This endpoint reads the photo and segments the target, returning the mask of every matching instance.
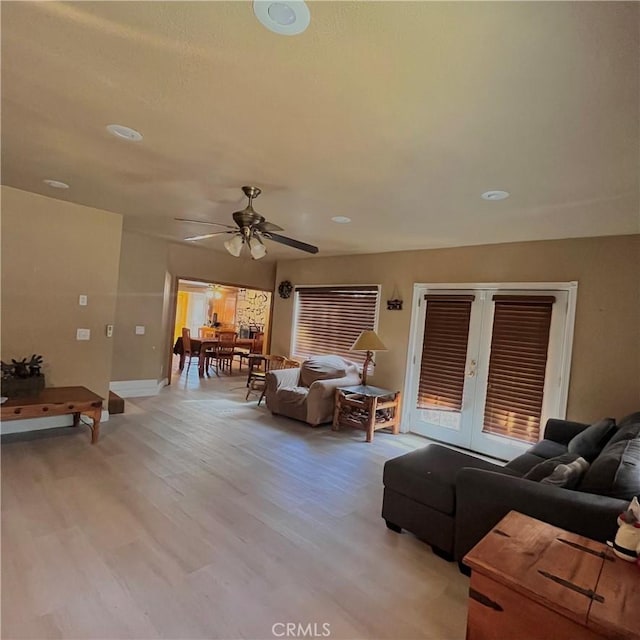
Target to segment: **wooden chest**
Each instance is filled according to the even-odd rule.
[[[619,560],[606,545],[552,526],[516,512],[511,512],[465,556],[465,563],[472,568],[467,629],[467,640],[544,640],[577,639],[592,640],[606,638],[621,640],[640,639],[640,571],[635,564]]]

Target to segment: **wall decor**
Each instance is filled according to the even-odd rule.
[[[252,327],[262,331],[266,325],[270,301],[270,294],[263,291],[255,290],[240,289],[237,296],[236,315],[236,321],[237,325],[248,330]]]
[[[278,292],[281,298],[286,299],[290,297],[293,290],[293,286],[291,282],[287,280],[283,280],[278,287]]]
[[[398,289],[395,285],[394,287],[391,299],[387,300],[387,310],[402,310],[403,301],[398,290]]]

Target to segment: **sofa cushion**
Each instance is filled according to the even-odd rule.
[[[326,355],[328,356],[314,356],[305,361],[301,366],[300,379],[300,385],[308,387],[317,380],[334,379],[345,377],[347,369],[349,368],[350,364],[338,356]]]
[[[624,439],[608,444],[602,452],[594,461],[578,487],[580,491],[630,500],[635,496],[640,494],[640,437],[633,439]]]
[[[589,463],[583,457],[580,457],[569,463],[558,464],[550,475],[540,480],[541,484],[547,484],[562,488],[573,489],[577,486],[589,467]]]
[[[385,487],[445,514],[453,514],[455,510],[455,483],[458,472],[466,466],[514,475],[503,467],[440,445],[429,445],[423,448],[385,462],[383,479]]]
[[[593,462],[616,431],[615,420],[611,418],[603,418],[586,428],[580,433],[570,440],[568,444],[568,451],[582,457],[589,462]]]
[[[574,461],[580,457],[579,455],[570,453],[567,452],[561,455],[538,463],[523,476],[526,479],[538,482],[551,475],[557,466],[561,464],[568,464]]]
[[[621,441],[635,439],[640,437],[640,417],[636,420],[631,420],[627,419],[619,424],[616,432],[612,436],[605,448],[603,452],[609,447]],[[639,416],[640,414],[633,414]]]
[[[550,440],[542,440],[536,444],[524,453],[507,463],[506,467],[520,475],[524,475],[534,467],[544,461],[561,455],[567,453],[567,448],[566,446]]]
[[[636,424],[640,423],[640,411],[628,415],[618,421],[618,427],[621,428],[626,427],[631,424]]]

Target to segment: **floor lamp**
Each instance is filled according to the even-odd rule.
[[[367,370],[369,365],[372,361],[374,351],[386,351],[387,349],[374,330],[366,330],[361,332],[361,333],[351,348],[350,351],[366,351],[366,356],[363,368],[362,377],[362,385],[367,386]]]

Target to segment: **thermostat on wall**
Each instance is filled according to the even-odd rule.
[[[135,334],[138,335],[144,335],[145,333],[145,326],[141,325],[136,325],[135,330]]]

